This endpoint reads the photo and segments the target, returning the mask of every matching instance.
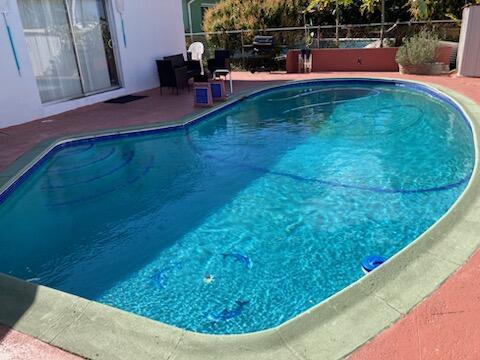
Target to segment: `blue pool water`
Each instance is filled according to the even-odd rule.
[[[1,252],[0,271],[183,328],[204,333],[246,333],[276,326],[327,298],[362,277],[361,260],[368,255],[392,256],[421,234],[449,209],[467,185],[474,163],[474,150],[471,130],[459,111],[425,92],[386,82],[349,81],[345,82],[320,82],[275,89],[246,99],[188,127],[170,131],[79,143],[56,150],[4,199],[0,206]]]

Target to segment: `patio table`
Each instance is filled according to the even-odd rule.
[[[228,75],[229,80],[230,90],[230,94],[233,94],[233,83],[232,78],[231,71],[227,69],[216,69],[213,73],[213,79],[216,79],[217,77],[224,76],[226,79]]]

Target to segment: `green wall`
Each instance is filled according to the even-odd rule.
[[[194,0],[191,5],[192,19],[192,24],[193,32],[203,32],[202,25],[202,10],[201,10],[203,6],[213,5],[219,2],[221,0]],[[189,0],[182,0],[183,14],[185,32],[188,33],[190,32],[189,26],[188,5]]]

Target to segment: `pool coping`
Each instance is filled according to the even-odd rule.
[[[468,98],[444,87],[418,81],[378,77],[362,78],[334,78],[294,81],[295,83],[340,80],[384,80],[422,85],[445,94],[461,108],[470,122],[474,139],[476,161],[470,182],[450,210],[422,235],[394,256],[380,269],[371,273],[329,298],[277,327],[259,332],[240,335],[209,335],[196,333],[174,327],[53,289],[33,284],[0,274],[0,323],[70,352],[91,359],[103,358],[140,359],[162,356],[169,359],[307,359],[311,358],[332,359],[343,358],[400,318],[437,288],[467,260],[480,245],[480,240],[475,239],[480,230],[479,167],[479,134],[480,106]],[[37,145],[4,171],[0,172],[0,193],[27,172],[29,168],[57,145],[94,136],[105,136],[147,129],[159,129],[184,126],[211,112],[218,111],[217,107],[189,115],[177,121],[151,126],[137,126],[53,139]],[[291,83],[287,81],[281,84],[267,86],[240,94],[221,106],[227,107],[248,95]],[[24,314],[20,319],[13,317],[19,310]],[[25,303],[32,293],[34,298],[29,305]]]

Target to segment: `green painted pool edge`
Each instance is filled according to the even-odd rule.
[[[466,262],[480,245],[480,208],[479,154],[480,118],[480,106],[468,98],[444,87],[421,82],[401,79],[407,82],[420,83],[441,91],[457,102],[465,111],[471,122],[475,143],[476,162],[472,177],[466,189],[449,211],[421,236],[387,262],[381,269],[366,276],[335,295],[278,327],[261,332],[239,335],[207,335],[190,332],[43,286],[39,286],[0,274],[0,323],[75,354],[92,359],[148,359],[161,356],[168,359],[319,359],[339,359],[348,355],[400,318],[437,288],[462,265]],[[9,183],[12,174],[35,161],[57,143],[79,137],[69,137],[45,142],[37,146],[0,174],[0,188]],[[150,128],[163,127],[187,123],[207,110],[184,117],[176,122],[83,134],[79,138]],[[24,313],[20,319],[13,316],[17,312]],[[244,96],[240,93],[233,101]],[[399,80],[376,77],[378,79]]]

